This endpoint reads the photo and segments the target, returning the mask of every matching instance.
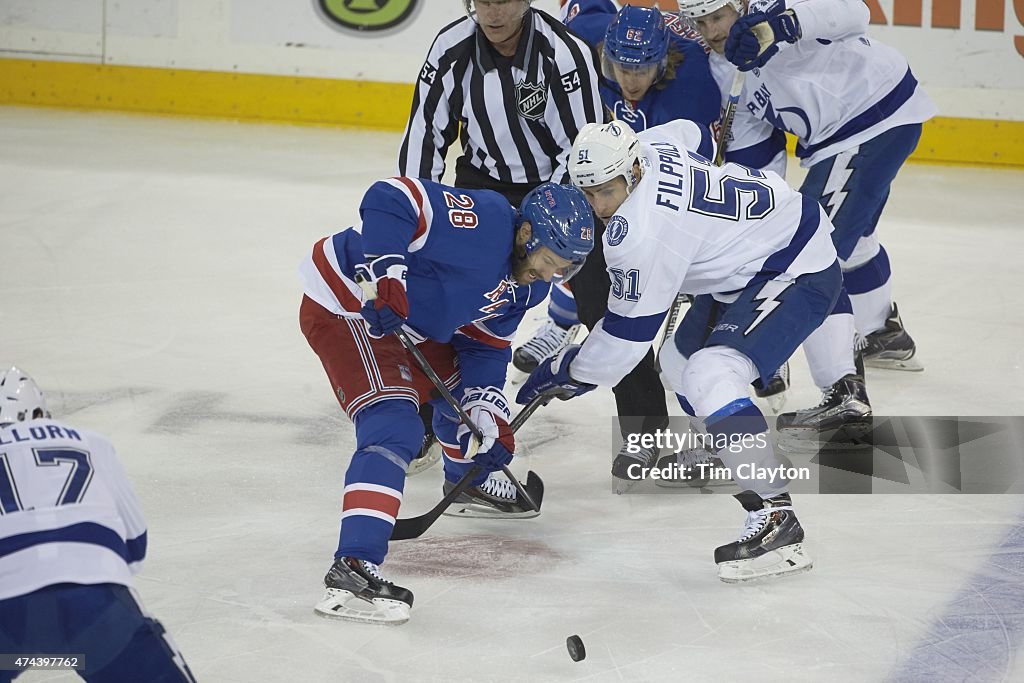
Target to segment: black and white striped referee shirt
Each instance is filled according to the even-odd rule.
[[[472,19],[467,16],[443,28],[436,38],[419,75],[410,117],[399,153],[398,174],[440,181],[444,172],[446,151],[459,134],[464,154],[458,163],[459,175],[466,175],[463,171],[495,181],[495,185],[535,185],[550,180],[561,183],[570,182],[567,171],[568,153],[579,129],[587,123],[604,121],[592,49],[549,14],[530,8],[524,19],[524,28],[515,56],[506,59],[495,51]]]

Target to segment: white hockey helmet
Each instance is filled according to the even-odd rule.
[[[605,124],[589,123],[582,128],[574,141],[570,154],[569,171],[573,184],[581,188],[599,185],[621,176],[625,179],[628,192],[633,190],[638,180],[634,170],[634,164],[640,157],[640,143],[635,133],[629,125],[620,121],[613,121]]]
[[[49,417],[45,399],[42,392],[31,377],[12,365],[10,369],[0,374],[0,426],[5,426],[17,422],[34,419],[40,417]]]
[[[741,15],[745,13],[745,8],[742,0],[678,0],[679,14],[686,19],[694,19],[705,16],[729,4]]]

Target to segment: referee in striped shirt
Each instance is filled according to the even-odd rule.
[[[517,208],[529,191],[542,182],[569,183],[568,156],[578,131],[587,123],[610,120],[599,95],[599,77],[592,48],[552,16],[530,7],[530,0],[464,0],[468,15],[444,27],[436,37],[418,77],[410,117],[399,152],[398,175],[441,181],[447,152],[458,136],[463,152],[456,162],[454,186],[499,191]],[[619,416],[654,416],[659,427],[667,415],[664,391],[651,354],[614,389]],[[605,313],[610,285],[598,235],[593,252],[573,281],[580,321],[590,329]],[[422,414],[430,441],[431,432],[429,415]]]
[[[399,174],[440,181],[445,169],[445,154],[458,135],[464,152],[457,162],[454,186],[492,189],[503,193],[517,208],[526,193],[542,182],[568,183],[567,158],[576,133],[587,123],[605,120],[592,49],[581,39],[570,33],[557,19],[531,7],[527,0],[498,0],[466,1],[468,15],[441,29],[419,74],[410,117],[399,153]]]

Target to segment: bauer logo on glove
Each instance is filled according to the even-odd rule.
[[[370,335],[379,338],[391,333],[402,327],[409,315],[409,307],[406,289],[407,267],[403,255],[389,254],[376,257],[367,256],[368,262],[355,266],[355,280],[363,291],[364,303],[360,312],[365,321]]]
[[[511,462],[515,449],[515,440],[509,425],[510,410],[507,401],[501,391],[494,386],[465,389],[462,407],[478,430],[482,438],[476,453],[472,453],[473,434],[468,426],[464,424],[460,425],[457,434],[461,450],[464,456],[489,471],[495,471]]]

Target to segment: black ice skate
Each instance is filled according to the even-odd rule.
[[[846,375],[835,383],[824,392],[821,402],[816,407],[778,415],[776,425],[780,438],[779,445],[784,448],[805,441],[812,445],[849,446],[859,446],[872,427],[872,411],[862,376]]]
[[[618,494],[624,493],[637,484],[648,479],[644,471],[655,466],[660,449],[643,447],[633,447],[634,453],[628,451],[625,442],[613,461],[611,471],[613,478],[613,493]]]
[[[516,488],[509,480],[492,472],[480,486],[467,489],[447,508],[443,514],[455,516],[496,519],[513,518],[531,518],[539,515],[541,511],[530,509],[524,501],[519,500]],[[446,496],[455,486],[455,483],[444,480],[443,491]],[[536,502],[540,499],[530,491],[528,484],[527,491]]]
[[[881,330],[874,332],[859,340],[858,349],[863,355],[864,363],[869,367],[907,371],[923,371],[923,366],[916,357],[916,344],[904,328],[897,306],[893,302],[890,314]]]
[[[326,595],[315,607],[315,613],[321,616],[375,624],[397,625],[408,621],[413,600],[412,592],[385,579],[377,565],[367,561],[349,557],[337,558],[325,577]]]
[[[715,561],[719,568],[719,579],[727,583],[738,583],[776,575],[806,571],[812,568],[814,562],[803,550],[804,532],[793,511],[790,495],[786,493],[764,500],[749,490],[735,496],[748,512],[745,527],[738,540],[715,549]]]
[[[755,393],[757,397],[766,399],[773,414],[776,414],[784,407],[787,397],[786,393],[790,386],[790,373],[789,362],[787,361],[777,370],[769,381],[767,385],[763,385],[760,381],[754,382]]]
[[[538,366],[541,361],[553,355],[572,343],[580,327],[579,323],[566,328],[561,327],[552,320],[548,318],[533,337],[522,346],[514,350],[512,365],[522,372],[529,374]]]
[[[733,481],[728,470],[724,466],[723,462],[713,453],[703,448],[694,448],[664,455],[657,461],[656,468],[659,474],[655,482],[657,486],[665,488],[682,488],[686,487],[697,488],[732,485]]]

